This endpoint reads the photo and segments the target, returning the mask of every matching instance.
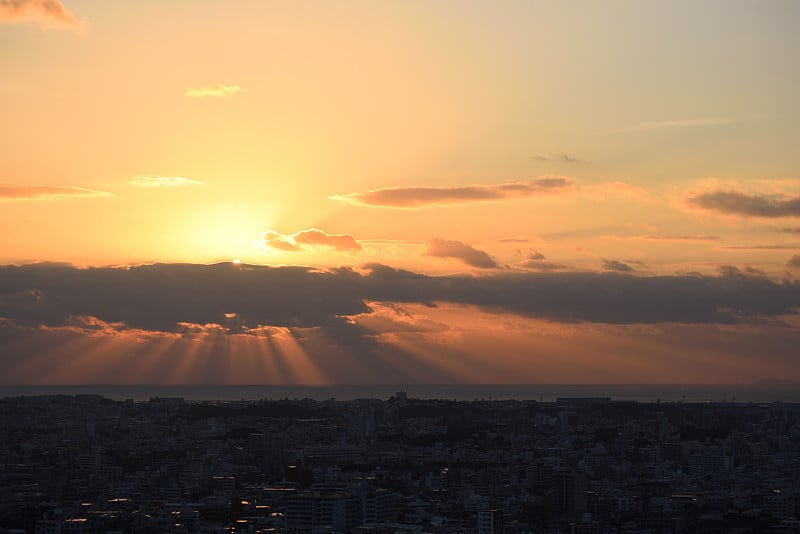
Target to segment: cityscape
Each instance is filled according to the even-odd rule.
[[[5,397],[0,402],[0,532],[42,534],[95,532],[110,533],[358,532],[389,533],[529,533],[797,532],[800,503],[800,404],[716,401],[708,403],[616,401],[607,397],[565,397],[553,401],[476,399],[472,401],[417,399],[400,390],[387,399],[324,400],[190,401],[175,397],[155,397],[146,401],[114,400],[93,394]]]

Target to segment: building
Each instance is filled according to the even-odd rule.
[[[477,534],[494,534],[502,532],[500,511],[496,509],[492,509],[488,510],[482,510],[477,513],[477,521],[478,525],[477,530]]]

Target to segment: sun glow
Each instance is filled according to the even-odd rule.
[[[189,213],[178,214],[172,222],[177,227],[176,232],[182,236],[178,241],[170,240],[162,244],[162,249],[168,250],[172,257],[165,260],[188,260],[204,263],[229,261],[236,265],[263,261],[263,257],[254,244],[254,240],[274,221],[269,210],[258,210],[246,204],[201,205]]]

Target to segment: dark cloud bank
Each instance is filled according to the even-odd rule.
[[[368,265],[362,274],[346,267],[329,271],[300,267],[269,267],[225,264],[210,265],[160,264],[121,268],[97,268],[81,269],[62,264],[39,264],[0,267],[0,317],[22,326],[52,326],[75,325],[75,317],[94,317],[109,323],[122,323],[131,328],[168,332],[181,332],[183,323],[230,325],[232,313],[237,315],[237,332],[264,325],[297,328],[322,327],[337,331],[347,324],[343,317],[369,312],[368,301],[429,304],[440,302],[478,306],[483,309],[557,321],[626,324],[670,322],[689,323],[734,323],[793,312],[800,307],[800,282],[776,283],[762,276],[736,270],[735,277],[725,270],[720,278],[695,275],[640,277],[616,273],[525,272],[481,277],[459,276],[432,277],[375,264]]]

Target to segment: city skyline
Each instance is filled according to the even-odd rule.
[[[304,384],[371,383],[743,383],[773,379],[800,381],[800,174],[799,37],[800,5],[791,1],[709,3],[608,1],[588,5],[560,2],[305,3],[219,2],[111,4],[97,0],[0,0],[0,151],[0,384],[156,383]]]

